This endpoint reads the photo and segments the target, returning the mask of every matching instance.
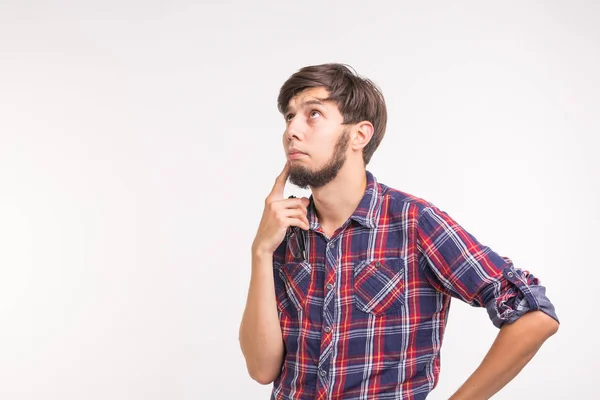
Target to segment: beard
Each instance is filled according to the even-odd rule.
[[[346,150],[348,149],[350,138],[350,128],[345,128],[335,144],[333,154],[324,167],[316,171],[312,171],[302,166],[290,166],[289,182],[303,189],[310,188],[318,188],[324,186],[335,179],[346,160]]]

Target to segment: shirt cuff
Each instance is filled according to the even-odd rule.
[[[531,311],[540,310],[560,323],[553,305],[546,295],[546,288],[540,284],[540,281],[527,271],[516,269],[512,265],[503,270],[502,276],[509,284],[501,284],[502,290],[497,292],[497,296],[487,303],[486,307],[489,316],[495,326],[499,328],[506,323],[511,324],[525,314]]]

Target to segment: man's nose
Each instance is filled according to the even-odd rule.
[[[288,124],[285,133],[287,139],[290,140],[294,139],[298,140],[302,140],[304,135],[304,128],[301,123],[301,122],[295,119],[292,119]]]

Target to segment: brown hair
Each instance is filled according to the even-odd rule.
[[[344,124],[354,124],[366,120],[373,124],[374,132],[370,141],[363,149],[363,159],[366,166],[385,135],[387,119],[387,112],[384,98],[380,89],[371,81],[356,74],[352,67],[345,64],[333,63],[324,64],[304,67],[289,77],[287,81],[281,87],[277,100],[278,109],[281,114],[285,113],[291,98],[305,89],[317,87],[325,87],[329,93],[329,100],[333,101],[337,106],[342,116]]]

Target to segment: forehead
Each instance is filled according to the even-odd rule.
[[[322,102],[325,107],[331,107],[333,103],[329,100],[325,100],[329,97],[329,92],[326,88],[322,87],[312,88],[306,89],[292,97],[287,105],[286,110],[294,109],[302,107],[305,103],[309,102],[313,102],[317,101]]]

